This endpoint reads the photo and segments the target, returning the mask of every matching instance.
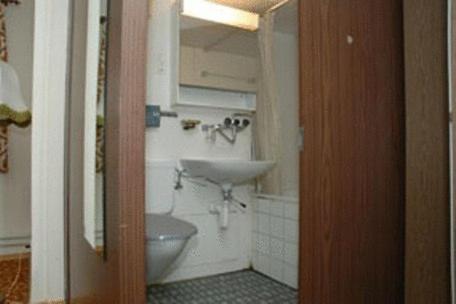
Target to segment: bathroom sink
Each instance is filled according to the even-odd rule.
[[[230,159],[181,159],[181,164],[186,173],[192,177],[203,178],[222,186],[231,186],[245,183],[263,174],[272,169],[275,164],[273,161],[254,161]]]

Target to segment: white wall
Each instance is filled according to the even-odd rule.
[[[226,231],[221,230],[217,215],[209,214],[209,207],[214,202],[222,202],[221,191],[216,186],[210,185],[203,187],[196,185],[184,180],[184,189],[175,192],[176,208],[173,215],[190,222],[197,226],[199,233],[192,238],[185,252],[164,281],[172,281],[216,274],[244,269],[250,266],[251,244],[251,207],[247,187],[241,187],[235,191],[235,196],[246,202],[250,208],[243,214],[233,208],[234,213],[230,213],[230,225]],[[249,159],[251,138],[249,130],[241,133],[236,144],[232,146],[220,138],[214,144],[207,141],[203,132],[199,129],[188,131],[183,131],[180,125],[180,119],[190,118],[199,119],[207,123],[219,123],[230,113],[225,111],[215,111],[196,109],[178,109],[179,119],[163,119],[161,129],[147,129],[146,138],[146,156],[148,161],[159,160],[173,160],[176,164],[179,159],[187,157],[232,158]],[[146,208],[148,212],[162,212],[170,208],[171,201],[148,201]],[[152,189],[156,192],[166,192],[173,191],[172,183],[163,188]],[[174,175],[172,169],[169,174]]]
[[[244,214],[239,212],[231,214],[230,227],[225,231],[220,230],[217,216],[209,213],[209,205],[215,201],[221,201],[222,197],[219,189],[212,186],[205,188],[184,182],[184,189],[176,193],[176,209],[173,216],[184,219],[196,225],[199,231],[198,235],[192,239],[181,259],[176,264],[164,281],[180,280],[249,268],[251,251],[251,209]],[[179,107],[175,109],[179,115],[179,119],[167,118],[162,118],[162,126],[158,129],[148,129],[146,133],[146,157],[148,161],[159,160],[172,160],[177,163],[180,158],[189,157],[231,158],[250,159],[251,137],[251,132],[250,128],[240,134],[236,144],[232,145],[220,138],[214,143],[207,140],[200,127],[190,131],[183,131],[179,120],[186,119],[198,119],[207,124],[221,123],[225,117],[231,115],[231,111]],[[165,1],[155,1],[152,11],[153,15],[151,21],[150,32],[148,96],[147,103],[160,105],[167,110],[174,103],[177,91],[177,64],[172,52],[178,45],[172,33],[176,33],[177,20],[172,10],[172,3]],[[168,204],[172,202],[154,202],[146,202],[148,211],[163,210],[163,204]],[[249,200],[246,187],[236,190],[236,195],[243,200]],[[169,191],[173,189],[156,189],[155,191]]]
[[[181,119],[199,119],[205,124],[221,123],[232,111],[180,106],[172,108],[177,98],[177,60],[175,50],[179,47],[177,38],[178,21],[173,1],[153,1],[151,13],[149,45],[149,81],[147,104],[161,105],[163,109],[172,109],[178,112],[180,119],[163,118],[161,128],[146,130],[146,156],[148,161],[169,160],[176,162],[183,157],[233,158],[250,159],[252,136],[250,128],[239,135],[237,143],[233,146],[220,138],[215,143],[209,142],[200,128],[190,131],[183,131],[180,125]],[[190,243],[186,251],[164,281],[172,281],[236,270],[250,266],[252,253],[259,269],[265,270],[258,263],[260,257],[264,260],[255,243],[251,252],[252,219],[258,218],[259,214],[253,215],[248,187],[239,188],[236,194],[248,202],[249,212],[232,214],[232,224],[226,232],[220,232],[216,216],[207,213],[211,202],[221,199],[219,189],[211,187],[204,188],[184,181],[184,189],[175,193],[176,205],[175,216],[189,221],[198,226],[199,233]],[[298,100],[299,96],[298,45],[297,35],[277,32],[275,36],[275,55],[281,118],[283,125],[281,136],[284,147],[284,159],[288,160],[283,171],[284,194],[293,197],[298,195],[298,173],[299,164],[298,137]],[[281,280],[292,286],[296,286],[297,272],[290,269],[296,268],[297,261],[285,256],[290,251],[297,257],[297,230],[295,233],[296,239],[290,240],[284,237],[275,239],[255,226],[254,230],[256,241],[258,235],[268,236],[268,244],[278,239],[287,249],[279,262],[272,264],[274,257],[268,257],[268,265],[281,265],[279,278],[274,272],[273,277]],[[164,211],[169,208],[170,202],[153,202],[146,202],[146,209],[150,212]],[[298,220],[296,213],[292,218],[280,217],[283,223],[293,222],[293,229],[297,227]],[[296,200],[291,208],[298,209]],[[270,269],[264,272],[271,276]],[[273,217],[273,213],[265,215]]]
[[[64,248],[63,238],[64,234],[63,215],[64,198],[63,194],[64,110],[65,94],[67,19],[68,1],[38,1],[35,8],[35,1],[28,0],[17,6],[10,6],[6,13],[9,54],[9,61],[18,73],[22,88],[22,92],[32,112],[32,127],[25,129],[10,127],[9,155],[10,159],[10,173],[0,176],[0,238],[5,237],[28,236],[33,229],[33,239],[19,240],[32,243],[32,272],[31,303],[64,298]],[[33,150],[32,145],[32,130],[33,132]]]
[[[177,74],[178,76],[177,63],[177,54],[175,50],[178,48],[179,44],[177,35],[179,28],[177,9],[175,1],[170,1],[150,0],[151,16],[149,23],[149,39],[148,43],[149,49],[148,76],[147,101],[152,102],[156,105],[160,105],[165,108],[169,108],[172,104],[176,103],[178,91]]]
[[[64,298],[64,211],[64,199],[63,195],[64,181],[63,155],[64,151],[64,116],[66,65],[66,56],[68,1],[37,1],[28,0],[17,6],[10,6],[6,13],[9,54],[9,61],[18,72],[23,94],[32,112],[32,127],[25,129],[10,127],[10,173],[0,176],[0,237],[29,236],[32,229],[32,272],[31,303]],[[30,243],[28,237],[24,242]],[[31,136],[33,131],[33,145]]]
[[[0,239],[4,237],[12,238],[21,237],[28,237],[19,241],[29,243],[31,220],[30,200],[31,186],[31,127],[24,129],[10,126],[9,157],[10,172],[6,174],[0,174]],[[24,1],[21,5],[17,6],[12,5],[7,8],[6,13],[7,38],[9,53],[9,61],[18,73],[23,94],[28,106],[31,107],[33,58],[34,1]],[[20,248],[9,248],[20,252],[24,249]],[[0,248],[0,254],[5,253],[5,248]]]
[[[299,65],[298,40],[296,35],[284,33],[276,32],[274,47],[276,76],[279,102],[280,106],[280,117],[282,125],[280,136],[282,142],[283,150],[284,167],[282,171],[283,196],[298,197],[299,181],[299,151],[298,147],[299,125]]]

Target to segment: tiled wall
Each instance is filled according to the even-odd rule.
[[[190,222],[197,226],[198,234],[190,240],[183,253],[163,278],[162,282],[171,282],[241,270],[249,267],[251,258],[251,227],[252,219],[250,207],[243,213],[233,206],[229,221],[229,228],[225,230],[221,229],[218,220],[218,216],[210,213],[210,207],[212,203],[221,203],[223,198],[219,187],[210,184],[205,187],[183,179],[183,189],[174,192],[175,166],[171,166],[168,174],[157,170],[151,170],[159,175],[149,184],[147,189],[158,196],[147,201],[146,208],[148,213],[159,213],[168,211],[173,200],[171,195],[169,199],[163,196],[170,191],[174,193],[174,200],[176,204],[173,216]],[[211,158],[228,159],[232,158],[246,160],[250,159],[251,135],[250,127],[237,135],[237,143],[233,145],[218,136],[216,143],[206,139],[206,135],[199,127],[193,130],[182,130],[180,119],[196,119],[208,124],[215,124],[223,122],[224,118],[231,115],[232,111],[189,108],[180,108],[175,110],[179,113],[179,119],[164,118],[161,123],[161,127],[156,129],[152,128],[146,130],[146,153],[148,162],[166,162],[170,161],[177,165],[182,158]],[[235,189],[235,196],[249,206],[250,200],[246,185]]]
[[[146,213],[161,213],[169,211],[174,200],[175,204],[173,216],[191,223],[197,227],[198,233],[190,239],[183,252],[178,259],[165,274],[161,281],[163,283],[179,281],[236,271],[248,268],[250,264],[251,248],[251,221],[252,217],[251,208],[241,213],[236,207],[231,209],[228,229],[224,230],[220,228],[218,216],[209,212],[211,204],[222,201],[220,190],[217,186],[199,181],[197,185],[186,179],[182,180],[183,188],[179,190],[174,190],[174,170],[177,164],[176,160],[148,160],[146,174]],[[250,198],[246,187],[236,187],[234,193],[235,197],[249,204]]]
[[[202,124],[216,124],[221,123],[236,111],[201,107],[171,107],[177,100],[177,69],[174,49],[178,46],[175,33],[177,21],[175,10],[175,1],[153,1],[149,35],[149,51],[152,55],[148,63],[148,93],[147,104],[160,105],[163,110],[177,111],[179,118],[162,118],[161,128],[148,128],[146,132],[146,156],[148,161],[172,160],[177,164],[181,158],[219,158],[251,159],[251,127],[238,134],[236,144],[232,145],[219,136],[215,142],[211,141],[199,126],[192,130],[183,130],[181,120],[189,119],[202,121]],[[184,180],[183,184],[184,188],[174,192],[176,207],[173,215],[196,225],[199,233],[190,240],[183,253],[163,278],[163,282],[177,281],[249,268],[251,253],[251,212],[242,213],[235,208],[231,214],[229,228],[225,230],[220,229],[218,216],[209,212],[210,205],[214,202],[221,202],[222,198],[219,188],[212,185],[203,187]],[[147,201],[146,208],[149,213],[169,210],[171,199],[158,198]],[[149,189],[159,196],[164,192],[173,190],[174,170],[170,169],[171,184],[167,186],[162,183],[152,182]],[[237,187],[235,195],[248,203],[250,198],[245,187]],[[166,183],[166,174],[157,178]]]
[[[263,200],[257,204],[260,210],[256,209],[254,216],[251,212],[252,208],[243,213],[234,208],[230,218],[230,227],[226,230],[221,230],[216,216],[209,213],[210,203],[221,199],[220,190],[211,186],[204,188],[184,181],[184,188],[175,193],[176,206],[174,216],[191,222],[197,226],[199,231],[197,235],[191,239],[184,252],[164,279],[165,282],[182,280],[248,268],[252,261],[255,269],[289,285],[296,286],[297,276],[297,200]],[[193,130],[183,131],[179,120],[186,119],[196,119],[205,124],[218,124],[233,112],[228,110],[179,106],[171,107],[178,99],[176,87],[177,76],[176,59],[172,50],[179,46],[175,34],[177,22],[174,5],[175,1],[153,1],[151,6],[152,16],[150,21],[149,44],[151,54],[155,54],[148,63],[148,92],[147,104],[161,105],[162,109],[177,111],[180,119],[163,118],[161,128],[146,130],[146,153],[148,161],[167,160],[176,161],[183,158],[226,158],[251,159],[251,128],[239,134],[236,145],[232,145],[220,138],[213,144],[199,127]],[[286,193],[294,194],[297,187],[297,173],[298,149],[296,144],[297,134],[289,133],[297,128],[296,110],[298,99],[298,83],[290,80],[290,69],[296,66],[297,55],[296,38],[280,34],[277,40],[280,49],[287,52],[279,63],[278,77],[284,80],[278,84],[280,99],[288,102],[281,105],[281,113],[286,119],[286,146],[295,146],[294,150],[286,153],[285,157],[292,160],[284,170],[287,174],[284,179]],[[156,204],[152,200],[147,203],[147,212],[160,212],[169,208],[168,200],[160,200]],[[250,199],[248,187],[237,187],[236,195],[250,207]],[[151,189],[170,189],[170,187],[157,187],[157,183],[152,183]],[[253,218],[257,220],[253,230],[252,225]],[[252,230],[254,234],[252,251]]]
[[[268,196],[258,196],[254,199],[253,228],[253,246],[252,263],[254,269],[270,277],[294,288],[297,288],[298,274],[298,240],[299,236],[298,223],[299,215],[298,200],[293,198],[287,198]]]

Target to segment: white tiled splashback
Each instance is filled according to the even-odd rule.
[[[298,225],[299,215],[298,199],[263,195],[258,195],[253,201],[253,208],[252,259],[253,269],[294,288],[298,288],[298,259],[299,229]]]

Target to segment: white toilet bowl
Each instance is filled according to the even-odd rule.
[[[190,238],[197,233],[197,228],[192,224],[168,215],[148,214],[146,217],[146,229],[147,241],[146,245],[147,253],[147,283],[150,284],[156,282],[179,256],[185,247]]]

